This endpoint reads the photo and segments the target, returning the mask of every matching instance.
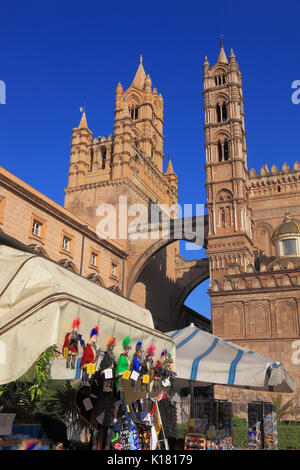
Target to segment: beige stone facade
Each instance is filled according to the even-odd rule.
[[[217,62],[211,68],[206,57],[204,64],[204,96],[206,164],[207,209],[210,225],[207,249],[207,255],[209,260],[212,325],[213,333],[282,363],[297,383],[297,394],[287,394],[286,399],[295,398],[291,418],[300,419],[300,365],[296,359],[295,350],[300,335],[300,251],[297,219],[300,218],[300,166],[297,161],[291,170],[285,162],[280,170],[274,165],[269,169],[265,163],[257,175],[254,169],[248,172],[241,73],[232,49],[228,60],[222,44]],[[239,403],[239,411],[245,413],[247,401],[256,399],[271,400],[272,394],[237,390],[218,386],[214,389],[218,398],[228,398]]]

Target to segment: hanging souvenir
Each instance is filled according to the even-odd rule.
[[[162,384],[165,386],[170,386],[173,380],[176,375],[176,373],[172,371],[172,365],[173,361],[172,356],[170,352],[168,352],[165,358],[162,371]]]
[[[66,359],[66,367],[69,368],[75,369],[76,359],[79,352],[79,343],[84,350],[85,344],[81,336],[78,332],[80,324],[80,318],[76,317],[72,324],[72,331],[67,333],[66,333],[63,346],[63,355]]]
[[[131,388],[133,389],[137,389],[137,381],[139,377],[141,372],[143,355],[144,351],[142,346],[142,342],[138,342],[135,349],[136,349],[133,359],[131,367]]]
[[[141,372],[142,380],[142,389],[146,389],[146,391],[149,391],[150,385],[149,386],[151,380],[153,380],[154,372],[154,367],[153,358],[155,354],[155,349],[156,349],[154,344],[152,344],[148,347],[147,354],[145,357],[142,362]]]
[[[154,390],[159,390],[159,386],[161,382],[162,378],[163,371],[165,360],[167,356],[167,351],[168,350],[164,349],[161,354],[161,356],[160,360],[158,360],[154,368],[154,387],[153,385]]]
[[[128,356],[129,352],[131,349],[131,340],[129,336],[127,336],[127,337],[123,339],[122,344],[123,348],[123,352],[120,355],[116,370],[117,382],[117,390],[121,390],[122,386],[121,385],[121,380],[120,380],[123,375],[125,371],[129,370],[129,363]]]
[[[107,340],[106,349],[103,358],[100,364],[99,370],[103,385],[103,392],[113,392],[113,387],[114,375],[116,367],[116,363],[115,358],[113,351],[116,345],[116,341],[115,337],[111,337]]]
[[[98,355],[98,351],[96,345],[98,334],[98,326],[95,326],[90,333],[90,341],[86,344],[82,358],[80,364],[80,368],[82,371],[82,381],[87,383],[91,376],[95,374],[95,366],[97,359]]]

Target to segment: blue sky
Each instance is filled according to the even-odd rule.
[[[266,1],[215,1],[206,6],[203,2],[187,0],[183,2],[154,0],[150,2],[116,0],[112,2],[65,0],[5,2],[1,4],[0,57],[0,79],[6,83],[6,105],[0,105],[0,165],[63,206],[67,178],[72,127],[78,126],[80,118],[79,108],[85,103],[89,127],[96,136],[108,136],[113,130],[115,88],[119,81],[127,89],[135,74],[142,52],[145,71],[150,74],[153,84],[163,96],[165,104],[164,148],[166,156],[170,152],[175,172],[179,175],[179,203],[205,203],[204,148],[202,82],[202,64],[206,54],[211,65],[218,59],[220,33],[224,35],[223,40],[227,56],[233,48],[238,60],[243,79],[249,170],[253,167],[258,171],[265,161],[270,166],[274,163],[281,167],[285,160],[291,166],[300,159],[299,140],[300,105],[291,104],[292,82],[300,79],[300,47],[299,28],[300,4],[295,1],[282,2]],[[209,299],[206,293],[208,285],[204,282],[189,298],[186,304],[205,315],[210,315]],[[206,256],[202,251],[186,251],[181,253],[189,259]]]

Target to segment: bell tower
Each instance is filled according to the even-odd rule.
[[[207,207],[209,221],[209,231],[207,251],[207,255],[210,261],[210,275],[211,281],[216,280],[221,281],[224,275],[224,271],[231,264],[238,264],[244,272],[249,263],[253,264],[252,221],[248,191],[246,185],[248,177],[246,139],[244,120],[244,104],[241,75],[235,55],[232,49],[228,61],[222,42],[217,63],[211,67],[206,57],[203,66],[205,126],[206,172]]]

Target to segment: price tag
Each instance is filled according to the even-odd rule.
[[[63,350],[63,357],[66,358],[68,357],[68,347],[65,347]]]
[[[107,369],[106,369],[104,373],[105,377],[105,379],[111,379],[113,376],[113,372],[111,368]]]
[[[143,383],[148,384],[149,384],[150,380],[150,376],[149,374],[145,374],[142,379]]]
[[[87,374],[95,374],[95,365],[94,363],[91,363],[87,364]]]
[[[134,371],[132,371],[131,375],[131,379],[135,381],[137,381],[140,374],[138,372]]]
[[[122,378],[126,380],[128,380],[130,378],[131,372],[130,370],[125,370],[127,371],[124,371]]]
[[[170,382],[168,378],[166,380],[165,378],[162,382],[162,384],[164,387],[168,387],[170,384]]]

